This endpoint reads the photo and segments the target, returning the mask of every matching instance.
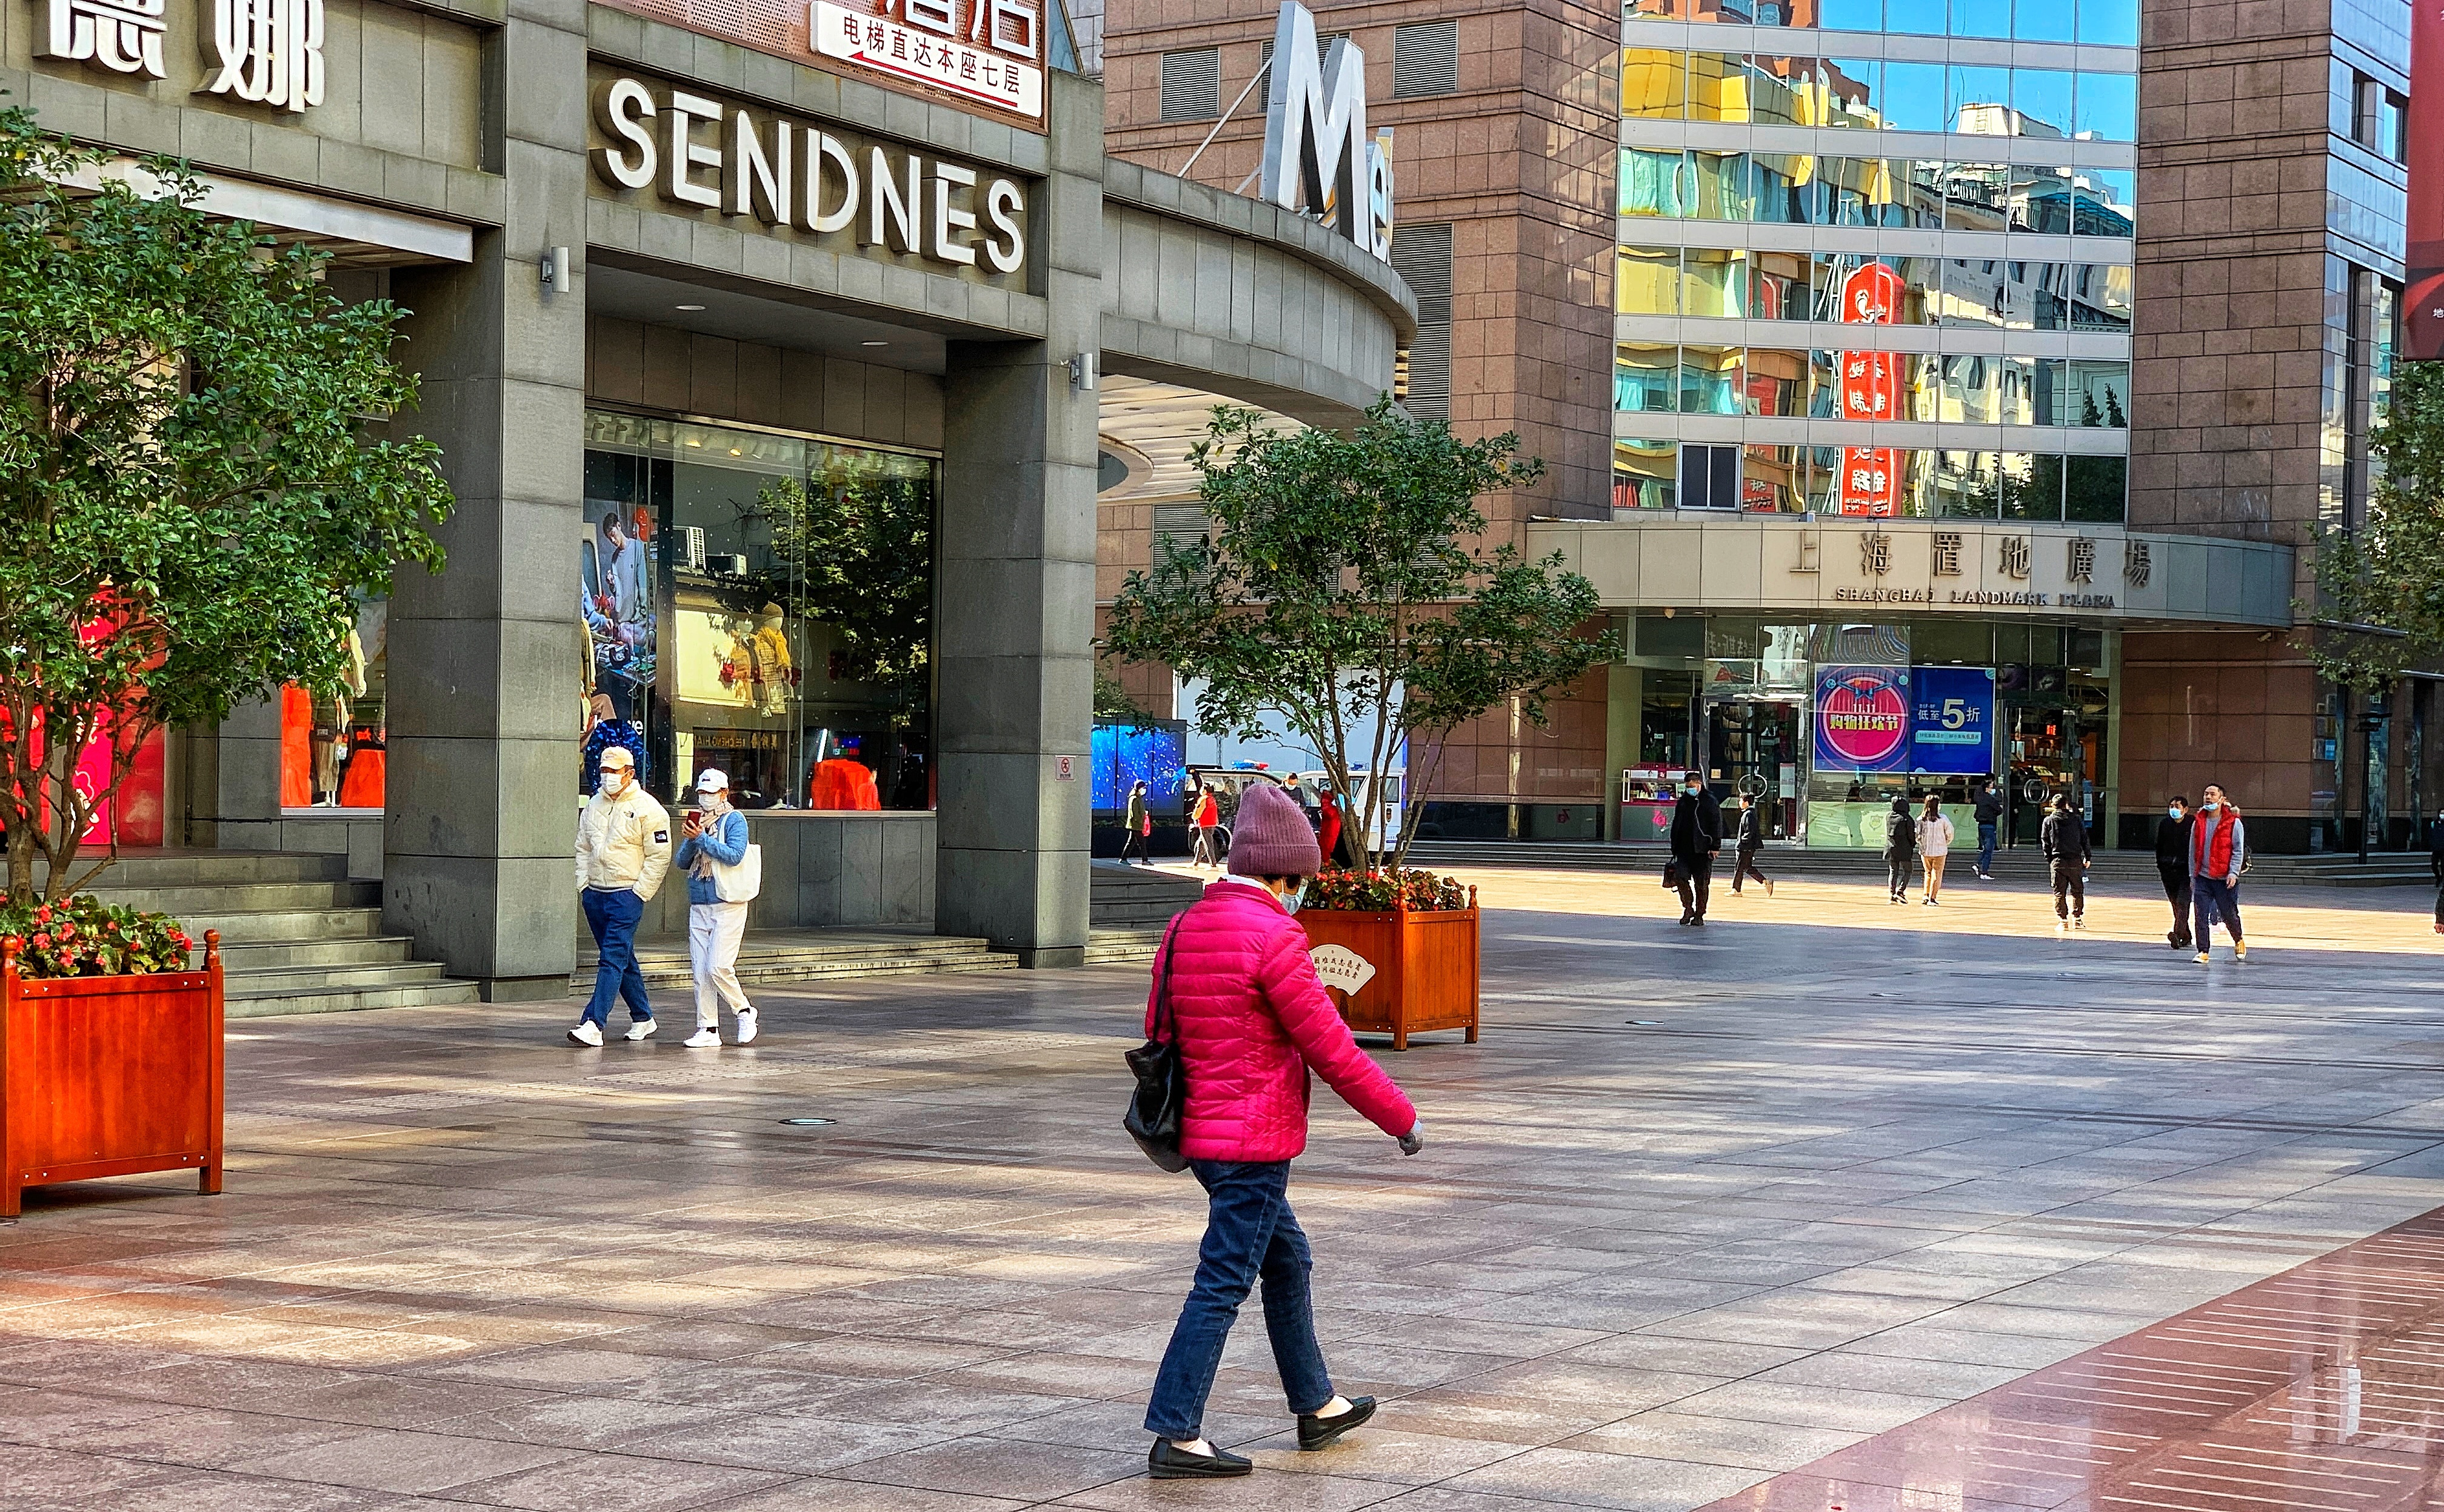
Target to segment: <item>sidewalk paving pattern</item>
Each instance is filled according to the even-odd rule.
[[[428,1008],[245,1023],[231,1037],[230,1191],[206,1200],[165,1176],[35,1190],[0,1251],[0,1506],[183,1511],[462,1507],[977,1512],[1022,1507],[1536,1512],[1557,1504],[1677,1511],[1707,1505],[2444,1206],[2444,986],[2428,968],[2424,892],[2252,901],[2262,958],[2201,968],[2144,936],[2162,900],[2101,896],[2089,936],[2057,941],[2027,891],[1935,910],[1883,909],[1876,887],[1822,882],[1718,905],[1719,928],[1682,931],[1652,879],[1488,876],[1486,1041],[1379,1054],[1420,1102],[1430,1143],[1409,1161],[1324,1092],[1293,1190],[1317,1249],[1318,1322],[1340,1387],[1387,1398],[1379,1425],[1320,1455],[1296,1453],[1252,1300],[1233,1338],[1207,1428],[1260,1462],[1249,1482],[1187,1485],[1143,1480],[1142,1402],[1186,1283],[1203,1214],[1190,1183],[1148,1167],[1117,1129],[1143,968],[760,988],[766,1032],[752,1049],[565,1045],[560,1005]]]

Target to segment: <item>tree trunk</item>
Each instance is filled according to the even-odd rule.
[[[32,833],[24,822],[9,825],[7,835],[8,880],[8,896],[31,898],[34,891],[33,873],[34,847]]]

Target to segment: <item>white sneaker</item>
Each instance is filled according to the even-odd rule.
[[[685,1047],[694,1048],[714,1047],[721,1043],[718,1032],[713,1027],[707,1026],[699,1028],[682,1042]]]
[[[2072,922],[2074,930],[2084,930],[2084,924],[2083,915],[2080,916],[2075,916]]]
[[[759,1022],[756,1011],[750,1008],[737,1014],[734,1041],[737,1045],[745,1045],[752,1042],[757,1036]]]
[[[657,1028],[657,1020],[649,1019],[632,1023],[624,1036],[628,1042],[640,1042],[648,1039],[656,1033]]]
[[[2070,931],[2070,923],[2066,920],[2059,920],[2057,926],[2057,934],[2066,937]]]
[[[600,1047],[604,1043],[601,1029],[589,1020],[582,1020],[566,1033],[571,1042],[585,1046]]]

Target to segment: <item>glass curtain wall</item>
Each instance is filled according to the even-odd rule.
[[[933,569],[937,461],[928,455],[805,436],[602,411],[588,411],[579,608],[586,650],[579,693],[590,754],[610,740],[640,749],[647,788],[669,802],[708,766],[723,769],[741,806],[838,810],[922,809],[933,804],[932,710]]]

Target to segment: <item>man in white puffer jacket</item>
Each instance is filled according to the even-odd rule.
[[[625,998],[633,1019],[625,1038],[633,1042],[649,1038],[657,1028],[646,987],[634,952],[634,935],[645,905],[660,887],[672,858],[671,821],[665,809],[637,782],[633,755],[617,746],[606,748],[600,759],[601,784],[580,817],[575,851],[576,878],[585,917],[598,947],[599,960],[595,989],[579,1023],[567,1032],[572,1043],[600,1047],[613,999]]]

